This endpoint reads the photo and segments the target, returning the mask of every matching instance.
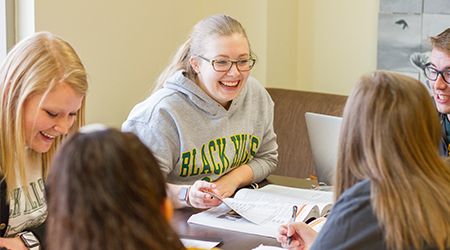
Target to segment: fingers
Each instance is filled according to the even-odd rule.
[[[220,194],[214,192],[214,190],[210,189],[202,188],[198,189],[202,192],[203,192],[210,195],[211,197],[219,200],[223,200],[223,197],[220,196]]]
[[[193,187],[199,189],[199,188],[216,189],[216,184],[211,182],[208,182],[199,180],[195,182],[192,186]]]
[[[282,244],[282,246],[288,246],[287,241],[288,241],[288,237],[293,237],[291,236],[295,233],[295,229],[289,224],[285,225],[281,225],[278,229],[279,234],[278,235],[276,238],[276,240]],[[292,243],[294,241],[291,241],[291,245]]]
[[[302,234],[303,226],[309,227],[304,223],[302,222],[298,222],[296,223],[289,223],[285,225],[280,226],[278,229],[279,234],[276,238],[277,241],[281,243],[281,245],[283,248],[299,250],[301,249],[305,249],[305,247],[310,245],[303,241]],[[289,245],[287,244],[288,238],[288,237],[292,237]]]
[[[4,247],[8,249],[15,250],[28,250],[21,239],[17,236],[13,238],[0,238],[0,247]]]
[[[215,207],[221,204],[223,202],[219,199],[215,199],[212,195],[201,191],[203,190],[207,190],[212,193],[217,195],[220,196],[218,191],[216,188],[216,184],[203,181],[197,181],[191,186],[189,196],[189,201],[192,206],[198,208],[203,208],[201,209]]]
[[[191,189],[193,189],[197,192],[198,191],[202,193],[197,196],[200,197],[200,195],[206,195],[204,196],[205,198],[203,199],[210,199],[214,198],[211,194],[215,195],[221,198],[221,196],[219,192],[216,188],[217,187],[215,183],[212,183],[204,181],[197,181],[192,185]],[[205,190],[209,192],[204,192]]]
[[[298,243],[300,242],[296,241],[292,241],[290,245],[287,245],[287,243],[283,243],[281,244],[282,248],[293,250],[304,250],[305,248],[305,246]]]

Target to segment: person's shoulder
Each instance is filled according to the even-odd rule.
[[[361,202],[361,199],[365,200],[370,199],[370,191],[371,183],[370,179],[366,179],[359,182],[354,185],[350,188],[345,191],[344,192],[339,199],[340,200]]]
[[[345,191],[339,198],[334,205],[331,211],[332,215],[329,219],[334,218],[334,221],[338,223],[350,223],[350,221],[356,218],[366,217],[366,216],[371,213],[370,180],[363,180]]]
[[[157,91],[143,101],[135,105],[129,114],[127,118],[122,124],[122,131],[132,132],[143,135],[150,131],[154,131],[155,127],[159,129],[165,128],[169,130],[174,127],[173,114],[179,112],[176,107],[185,105],[180,101],[182,97],[181,97],[175,92],[163,88],[163,89]]]
[[[255,78],[251,76],[249,76],[247,80],[247,85],[248,83],[249,88],[259,90],[265,90],[264,86]]]
[[[178,105],[179,103],[183,101],[183,95],[176,91],[170,89],[162,88],[154,93],[143,101],[135,105],[131,112],[130,111],[129,119],[135,116],[141,117],[145,114],[151,115],[154,111],[159,109]]]
[[[265,98],[269,100],[272,100],[269,93],[268,92],[264,86],[255,78],[251,76],[248,77],[247,82],[248,89],[247,93],[260,98]]]

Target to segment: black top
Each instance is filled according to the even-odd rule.
[[[448,138],[450,135],[450,130],[448,129],[447,129],[449,122],[446,114],[443,114],[438,112],[442,129],[442,133],[443,133],[440,147],[439,148],[440,155],[448,157],[449,155],[449,147],[450,141]]]
[[[7,189],[6,182],[2,181],[0,184],[0,237],[3,237],[6,231],[8,225],[9,217],[9,206],[6,202],[6,191]],[[41,245],[41,250],[45,250],[46,248],[45,240],[46,230],[45,222],[39,226],[35,228],[31,228],[26,230],[32,232],[38,239]],[[2,179],[2,176],[0,176],[0,179]]]
[[[373,211],[370,200],[370,188],[371,184],[370,180],[365,180],[356,184],[352,187],[344,192],[335,204],[327,218],[329,218],[316,238],[311,250],[324,249],[338,249],[342,250],[347,249],[382,250],[387,249],[384,239],[384,235],[378,223],[376,216]],[[435,249],[424,245],[424,249]]]

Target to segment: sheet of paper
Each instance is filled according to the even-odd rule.
[[[307,212],[312,209],[314,203],[333,203],[333,193],[310,190],[291,188],[274,185],[268,185],[258,190],[250,190],[242,189],[235,195],[235,199],[250,202],[256,202],[260,201],[269,202],[273,204],[282,204],[277,214],[267,221],[259,225],[251,222],[240,215],[233,211],[224,203],[219,206],[191,216],[187,223],[192,223],[247,233],[271,237],[275,238],[278,234],[277,230],[279,226],[287,223],[291,217],[293,204],[302,207],[305,202],[307,207],[302,211]],[[306,197],[308,199],[300,199]],[[256,212],[253,216],[257,216]]]
[[[230,208],[249,221],[259,225],[267,222],[274,218],[283,207],[283,204],[274,204],[269,202],[263,201],[252,201],[242,200],[234,198],[223,198],[220,196],[207,189],[200,190],[206,193],[213,197],[222,201]]]
[[[261,245],[257,247],[252,249],[253,250],[281,250],[284,248],[272,246],[266,246],[261,244]]]
[[[211,249],[215,247],[220,244],[220,242],[206,241],[193,239],[181,238],[180,239],[183,244],[185,248],[190,248],[207,249]]]
[[[286,199],[291,200],[303,200],[308,203],[332,203],[334,199],[334,195],[333,192],[328,192],[288,187],[270,184],[260,189],[242,189],[237,192],[235,198],[241,199],[258,200],[264,200],[274,202],[281,202],[285,203]]]
[[[266,223],[270,221],[284,208],[284,204],[279,204],[262,201],[251,201],[228,198],[225,198],[227,199],[223,199],[223,202],[239,214],[251,222],[260,225]]]

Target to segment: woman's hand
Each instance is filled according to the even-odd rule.
[[[231,176],[227,176],[225,175],[213,182],[216,186],[216,190],[220,193],[221,197],[226,198],[231,197],[239,187],[239,184],[232,178],[228,178]]]
[[[28,250],[24,243],[23,242],[20,238],[20,237],[17,236],[13,238],[0,238],[0,247],[4,247],[8,249],[9,250]]]
[[[199,180],[194,183],[190,188],[189,193],[188,203],[192,206],[196,208],[200,208],[202,209],[214,207],[218,206],[223,202],[219,199],[215,198],[209,194],[202,191],[203,190],[207,190],[215,194],[219,197],[221,197],[220,193],[219,192],[216,188],[216,184],[215,183],[211,183]]]
[[[293,250],[306,250],[310,248],[314,241],[318,233],[315,231],[304,222],[297,222],[295,223],[290,223],[286,225],[283,225],[278,228],[279,235],[277,237],[277,241],[280,242],[282,247]],[[291,244],[287,245],[287,241],[289,236],[292,236]]]
[[[253,171],[249,166],[245,164],[240,166],[236,168],[212,182],[216,184],[216,187],[222,197],[225,198],[232,196],[236,191],[239,188],[249,185],[252,181],[254,176]]]

